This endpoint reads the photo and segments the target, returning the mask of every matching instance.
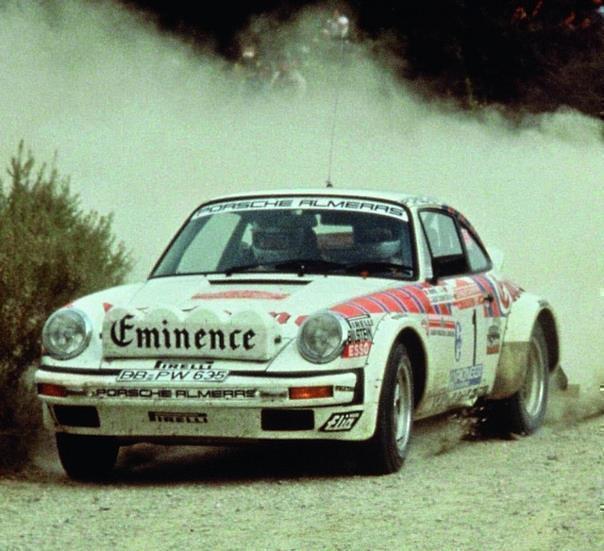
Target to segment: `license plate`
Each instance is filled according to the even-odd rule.
[[[125,369],[120,372],[115,380],[118,382],[155,382],[174,383],[215,382],[222,382],[227,378],[229,373],[227,370],[215,369],[185,370],[159,370],[137,369]]]

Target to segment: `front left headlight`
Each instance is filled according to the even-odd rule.
[[[330,312],[322,312],[307,318],[300,328],[297,341],[298,349],[301,355],[306,359],[314,363],[326,363],[331,361],[341,354],[344,344],[348,337],[348,328],[344,319]]]
[[[52,314],[46,322],[43,329],[42,336],[43,345],[47,353],[54,358],[60,360],[66,360],[74,358],[83,352],[89,344],[92,332],[92,323],[85,313],[76,309],[63,309]]]

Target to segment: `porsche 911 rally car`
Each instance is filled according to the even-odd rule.
[[[543,422],[548,394],[548,377],[559,364],[559,343],[555,315],[549,303],[502,277],[474,228],[458,211],[435,200],[401,194],[327,189],[299,191],[277,191],[224,197],[203,204],[191,214],[143,283],[121,286],[86,296],[53,313],[43,329],[44,356],[35,377],[47,427],[55,431],[59,455],[67,474],[78,479],[98,478],[111,472],[120,446],[139,442],[220,444],[262,440],[347,440],[363,468],[378,474],[399,470],[408,450],[413,421],[484,401],[486,414],[510,432],[530,434]]]

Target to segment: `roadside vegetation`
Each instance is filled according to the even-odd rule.
[[[131,259],[123,244],[116,242],[111,229],[112,215],[100,215],[96,212],[86,212],[81,209],[78,196],[71,192],[68,178],[60,175],[54,164],[37,164],[32,153],[26,152],[22,142],[9,163],[6,181],[0,180],[0,469],[17,468],[26,462],[40,422],[40,409],[31,380],[31,369],[40,356],[42,327],[49,314],[78,296],[122,282],[131,268]]]

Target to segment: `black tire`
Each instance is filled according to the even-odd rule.
[[[105,479],[111,472],[115,464],[119,450],[119,446],[114,439],[107,437],[61,433],[56,433],[56,439],[57,449],[62,466],[70,478],[82,481],[97,481]]]
[[[487,428],[500,434],[512,434],[530,435],[540,428],[545,416],[549,391],[549,360],[547,344],[541,325],[537,323],[533,329],[529,343],[525,380],[520,390],[507,399],[492,401],[487,404]]]
[[[411,361],[404,345],[398,343],[391,351],[386,368],[379,401],[376,428],[374,435],[370,440],[362,444],[361,460],[365,471],[371,474],[389,474],[398,471],[401,467],[406,457],[408,451],[412,429],[414,404],[413,391],[413,375]]]

